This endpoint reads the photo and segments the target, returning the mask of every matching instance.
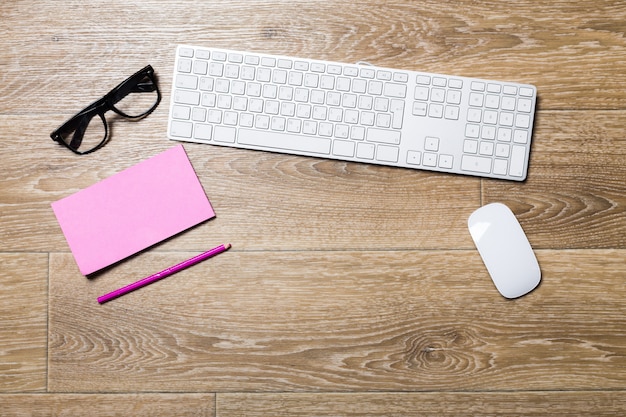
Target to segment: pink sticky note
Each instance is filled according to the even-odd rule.
[[[106,267],[172,236],[215,216],[213,209],[181,144],[164,152],[131,167],[74,194],[53,203],[52,208],[82,274],[87,275]]]

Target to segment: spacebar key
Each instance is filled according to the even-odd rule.
[[[321,154],[330,154],[331,140],[312,136],[297,135],[270,131],[258,130],[240,129],[237,142],[242,145],[247,145],[274,149],[278,151],[288,152],[291,151],[312,153]]]

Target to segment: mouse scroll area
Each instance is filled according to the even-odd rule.
[[[513,213],[506,205],[499,203],[492,203],[478,209],[468,218],[468,227],[473,240],[488,271],[498,291],[506,298],[519,298],[536,288],[541,279],[541,272],[537,260],[530,244],[521,226]]]

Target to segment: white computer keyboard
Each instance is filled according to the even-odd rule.
[[[520,181],[526,178],[536,102],[536,88],[531,85],[412,71],[237,51],[181,45],[176,52],[168,127],[168,138],[175,140],[327,158]]]

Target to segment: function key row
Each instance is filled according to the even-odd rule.
[[[282,58],[278,58],[237,53],[216,51],[211,51],[199,49],[185,48],[180,47],[178,55],[182,58],[188,58],[189,60],[183,59],[179,61],[178,71],[183,72],[191,72],[191,59],[209,60],[219,62],[257,66],[272,68],[289,69],[300,71],[308,71],[316,73],[326,73],[332,75],[341,75],[371,79],[377,79],[383,81],[392,81],[402,83],[408,83],[409,77],[407,73],[382,69],[358,67],[349,65],[345,66],[334,64],[328,64],[321,62],[311,62],[300,60],[293,60]]]
[[[519,87],[512,85],[505,85],[494,83],[487,83],[479,81],[472,81],[470,88],[473,91],[480,92],[484,92],[498,94],[502,94],[510,96],[518,95],[524,97],[533,97],[533,89],[526,87]]]

